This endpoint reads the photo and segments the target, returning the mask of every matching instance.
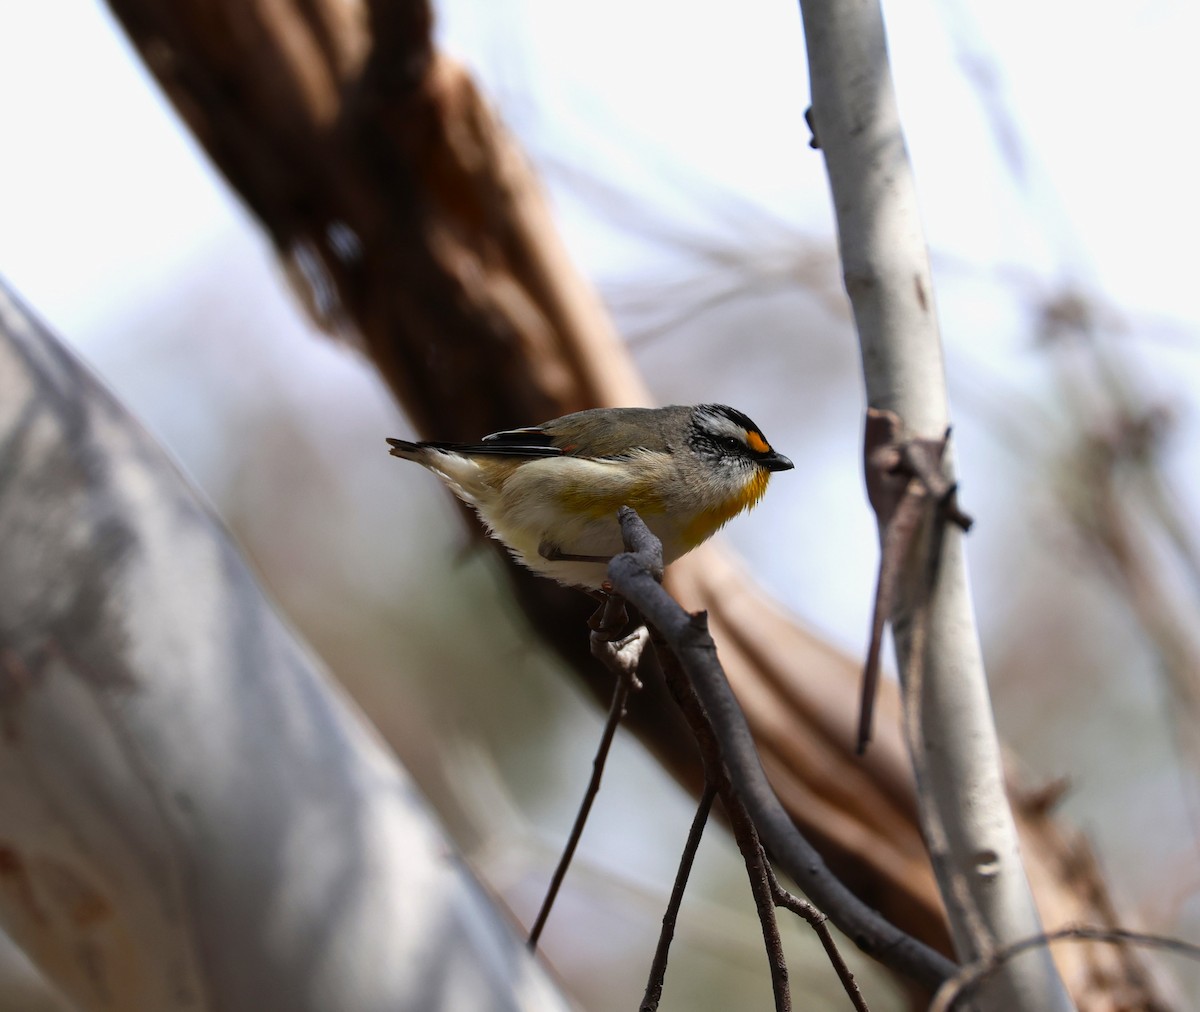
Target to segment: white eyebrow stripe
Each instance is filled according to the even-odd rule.
[[[718,436],[730,436],[738,439],[745,444],[747,440],[747,432],[742,426],[721,414],[705,412],[697,416],[706,432]]]

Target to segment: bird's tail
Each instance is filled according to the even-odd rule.
[[[477,460],[460,452],[456,444],[425,442],[414,442],[392,438],[387,438],[391,454],[400,458],[415,461],[441,478],[460,499],[476,507],[490,499],[495,492],[487,482],[492,469],[482,468]]]
[[[401,458],[421,462],[424,455],[422,444],[390,437],[386,439],[391,448],[389,454]]]

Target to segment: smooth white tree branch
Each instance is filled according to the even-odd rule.
[[[80,1009],[128,1012],[329,1012],[563,1009],[567,1007],[460,862],[405,772],[272,608],[224,530],[142,428],[0,285],[0,919],[5,929]]]
[[[945,432],[950,416],[928,255],[890,74],[882,13],[877,0],[800,0],[810,69],[813,123],[825,160],[836,213],[845,283],[858,329],[868,404],[898,413],[910,435],[935,439]],[[919,773],[923,823],[950,918],[956,950],[964,963],[986,958],[990,951],[1043,931],[1021,861],[1016,831],[1004,790],[1001,761],[969,590],[961,531],[947,525],[920,657],[922,693],[914,763]],[[1005,966],[978,1001],[987,1010],[1054,1012],[1072,1007],[1048,952],[1038,949]],[[913,600],[905,590],[892,617],[902,679],[912,671]],[[947,473],[953,478],[953,459],[946,459]]]

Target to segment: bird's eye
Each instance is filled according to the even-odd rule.
[[[730,436],[725,436],[720,439],[723,446],[728,449],[734,451],[741,451],[743,443],[738,438]]]

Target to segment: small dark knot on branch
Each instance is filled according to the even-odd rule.
[[[957,484],[945,476],[943,462],[950,435],[949,428],[939,440],[907,436],[901,419],[895,412],[868,408],[864,436],[864,466],[868,496],[879,524],[881,551],[869,644],[864,669],[857,749],[862,755],[870,739],[875,695],[878,683],[884,624],[893,620],[903,578],[915,575],[919,580],[930,578],[931,567],[925,564],[939,552],[943,525],[950,522],[966,533],[974,522],[957,504]],[[935,519],[930,538],[922,538],[932,509]],[[929,549],[925,556],[916,553],[913,548],[922,543]]]
[[[974,520],[957,505],[957,483],[949,481],[943,470],[943,460],[951,433],[949,427],[939,439],[908,436],[898,415],[891,411],[868,408],[864,436],[864,461],[868,497],[882,527],[886,526],[893,518],[905,497],[928,497],[936,503],[943,518],[968,532]]]
[[[816,127],[813,109],[810,105],[805,111],[804,117],[811,134],[809,145],[810,149],[819,150],[821,146]]]

